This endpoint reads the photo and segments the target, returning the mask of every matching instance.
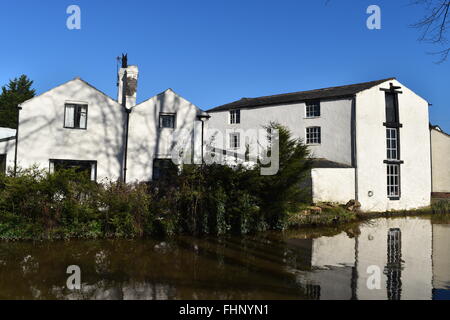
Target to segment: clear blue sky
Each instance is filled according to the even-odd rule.
[[[1,0],[0,25],[2,32],[0,56],[0,84],[6,84],[9,79],[25,73],[33,80],[39,94],[78,75],[112,97],[116,97],[116,56],[124,52],[128,52],[130,64],[137,64],[140,69],[138,100],[142,101],[170,87],[204,110],[241,98],[297,91],[380,79],[393,76],[433,104],[431,108],[431,121],[450,133],[450,61],[439,66],[434,63],[437,57],[426,54],[438,48],[418,42],[418,30],[408,27],[424,15],[423,8],[408,5],[410,0],[383,1],[347,0],[331,0],[327,6],[324,0],[196,0],[162,1],[134,0],[9,1]],[[73,3],[79,5],[82,12],[82,30],[68,30],[66,26],[66,8]],[[382,8],[382,30],[368,30],[366,26],[366,8],[373,3]]]

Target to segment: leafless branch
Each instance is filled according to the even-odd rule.
[[[447,32],[447,28],[450,22],[448,18],[450,13],[450,0],[412,0],[410,4],[424,6],[426,12],[423,18],[411,26],[421,30],[421,35],[419,39],[421,41],[431,43],[437,45],[444,46],[444,49],[436,52],[432,52],[431,54],[437,55],[441,58],[436,63],[442,63],[448,59],[450,52],[450,47],[448,47]]]

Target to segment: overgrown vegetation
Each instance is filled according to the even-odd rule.
[[[9,175],[0,177],[0,239],[24,239],[98,238],[109,237],[132,238],[145,236],[168,235],[184,233],[197,235],[206,234],[222,235],[227,233],[244,234],[267,230],[279,230],[288,227],[290,214],[297,212],[301,206],[309,202],[308,196],[300,186],[311,166],[307,148],[300,140],[292,138],[290,133],[286,128],[272,123],[269,128],[279,130],[278,140],[280,153],[279,171],[277,175],[271,176],[260,175],[261,164],[249,169],[242,166],[230,167],[216,164],[199,166],[187,165],[182,168],[181,172],[173,171],[157,182],[146,184],[125,184],[118,182],[99,184],[89,181],[87,176],[78,174],[73,170],[61,171],[51,174],[33,168],[19,171],[16,177]]]

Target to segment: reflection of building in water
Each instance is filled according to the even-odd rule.
[[[401,300],[401,286],[402,288],[401,275],[402,263],[401,256],[402,258],[401,249],[401,230],[398,228],[393,228],[388,231],[387,256],[387,264],[385,268],[385,274],[387,278],[386,289],[387,287],[387,296],[388,300]]]
[[[450,300],[450,225],[438,224],[433,224],[433,253],[432,257],[433,265],[433,299],[439,300],[442,299]]]
[[[432,290],[432,268],[431,255],[432,251],[431,242],[432,228],[429,220],[417,218],[406,218],[402,219],[378,219],[360,227],[361,233],[358,239],[358,274],[357,295],[358,299],[379,299],[383,300],[392,299],[430,299]],[[367,280],[370,275],[366,270],[371,266],[378,266],[382,271],[385,266],[385,272],[381,274],[381,290],[370,290],[367,286]]]
[[[432,291],[432,228],[429,220],[417,218],[403,218],[401,219],[379,219],[360,226],[360,234],[355,238],[351,238],[344,232],[335,236],[306,240],[292,239],[287,242],[294,247],[293,250],[299,250],[301,242],[303,248],[308,245],[311,263],[309,269],[299,274],[297,280],[311,299],[362,299],[394,300],[399,299],[430,299]],[[448,238],[441,243],[441,250],[447,250],[445,254],[437,253],[443,261],[438,265],[443,279],[450,279],[450,229],[448,229]],[[370,290],[367,285],[368,277],[373,275],[366,272],[370,266],[377,266],[380,271],[380,289]]]
[[[331,300],[348,300],[352,298],[352,285],[354,274],[353,270],[355,263],[355,239],[349,238],[344,232],[333,237],[322,237],[311,240],[289,239],[288,243],[297,248],[309,246],[309,251],[310,271],[299,274],[297,279],[306,296],[312,299]]]

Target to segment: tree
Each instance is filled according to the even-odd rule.
[[[268,132],[268,138],[272,140],[274,144],[279,146],[279,170],[276,175],[268,176],[257,175],[252,183],[256,188],[256,192],[261,202],[260,205],[264,212],[266,221],[272,226],[283,227],[287,215],[298,210],[300,205],[310,202],[309,188],[302,186],[308,178],[312,164],[309,150],[302,140],[294,137],[289,129],[277,123],[273,122],[266,126]],[[258,174],[261,170],[261,164],[259,164],[255,171]],[[278,135],[271,137],[274,130],[278,131]],[[268,154],[272,152],[270,146],[265,153]]]
[[[450,48],[446,37],[449,14],[450,6],[450,1],[446,0],[413,0],[413,5],[421,5],[425,7],[426,14],[421,20],[414,24],[412,26],[421,30],[422,32],[421,36],[418,40],[442,46],[442,50],[432,53],[440,56],[438,63],[444,62],[448,57],[450,53]]]
[[[26,75],[21,75],[21,76],[10,81],[8,85],[2,87],[2,91],[0,95],[0,127],[17,128],[17,119],[18,105],[29,99],[33,98],[35,95],[35,90],[31,88],[33,81],[29,79]]]

